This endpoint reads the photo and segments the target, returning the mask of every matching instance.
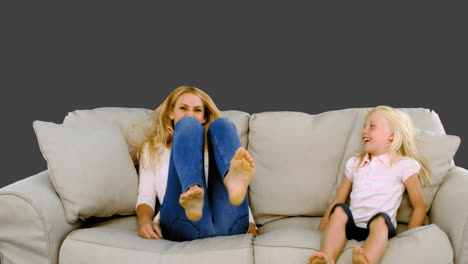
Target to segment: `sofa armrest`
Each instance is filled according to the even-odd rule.
[[[430,221],[438,226],[446,233],[450,240],[454,251],[454,259],[455,263],[468,263],[468,170],[455,166],[451,168],[447,177],[442,184],[435,197],[430,212]]]
[[[58,256],[60,247],[63,241],[68,234],[82,225],[83,221],[78,221],[74,224],[69,224],[65,218],[62,204],[53,186],[47,170],[40,173],[17,182],[0,189],[0,250],[3,260],[2,264],[21,263],[25,263],[54,264],[58,263]]]

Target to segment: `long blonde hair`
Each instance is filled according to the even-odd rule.
[[[165,146],[169,148],[171,145],[174,132],[174,127],[173,122],[170,118],[169,115],[179,97],[185,93],[191,93],[198,96],[202,100],[204,107],[204,115],[206,122],[204,123],[205,133],[212,122],[221,116],[221,113],[209,95],[196,87],[188,86],[181,86],[177,88],[163,101],[161,105],[151,112],[147,120],[139,124],[135,124],[128,129],[127,134],[127,141],[134,149],[131,153],[132,159],[137,166],[141,161],[144,168],[154,167],[157,159]],[[138,130],[142,131],[143,140],[136,140],[131,137],[131,135],[136,133],[128,133],[132,130]]]
[[[416,146],[414,128],[413,124],[409,116],[405,113],[397,109],[387,106],[377,106],[366,115],[366,120],[371,114],[376,113],[382,114],[387,120],[394,134],[394,138],[388,149],[388,153],[391,164],[395,163],[399,158],[406,157],[414,159],[420,164],[419,179],[423,186],[428,185],[430,182],[432,173],[429,165],[427,161],[419,152]],[[358,164],[361,164],[367,154],[366,152],[362,152],[357,155],[359,159]]]

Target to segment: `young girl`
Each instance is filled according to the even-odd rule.
[[[139,164],[139,191],[136,210],[139,228],[139,236],[148,239],[158,239],[163,238],[175,241],[185,241],[208,237],[246,233],[249,228],[249,212],[247,189],[254,175],[255,165],[250,155],[241,145],[235,125],[226,118],[220,118],[220,112],[210,97],[198,88],[186,86],[181,86],[174,90],[158,108],[152,112],[145,140],[136,148],[135,159]],[[155,216],[156,197],[161,205],[159,213]],[[249,231],[256,235],[254,226],[252,223]]]
[[[399,110],[385,106],[378,106],[368,113],[362,132],[363,152],[347,161],[345,171],[345,176],[332,202],[328,208],[317,230],[324,232],[321,244],[321,251],[314,254],[309,258],[308,263],[335,263],[346,242],[346,239],[365,240],[363,247],[359,246],[354,247],[352,258],[353,263],[378,263],[383,255],[387,246],[388,239],[396,235],[396,215],[406,187],[411,203],[414,209],[409,222],[408,229],[422,225],[426,214],[426,209],[421,191],[420,181],[424,184],[428,183],[430,178],[430,168],[425,160],[416,149],[412,124],[408,116]],[[344,204],[350,196],[350,208]]]

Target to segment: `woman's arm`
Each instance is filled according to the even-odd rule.
[[[155,213],[154,204],[155,206],[157,193],[155,186],[155,180],[156,176],[154,170],[143,167],[141,162],[139,168],[139,189],[137,201],[137,205],[136,212],[138,220],[139,230],[139,236],[144,238],[151,239],[157,239],[162,238],[160,228],[157,223],[154,223],[153,220]]]
[[[139,169],[139,187],[137,200],[136,205],[137,203],[137,216],[139,221],[142,220],[153,219],[155,212],[154,206],[156,203],[156,198],[157,194],[155,186],[155,179],[156,175],[152,169],[144,168],[140,162]]]
[[[143,221],[148,221],[146,220],[152,221],[155,215],[155,213],[152,207],[148,205],[143,203],[144,204],[139,204],[136,210],[136,213],[138,220],[139,223]]]
[[[345,174],[343,180],[337,191],[334,198],[331,203],[328,207],[322,219],[318,228],[318,231],[323,232],[325,232],[324,231],[329,219],[329,215],[332,208],[336,203],[345,203],[347,200],[351,191],[352,187],[352,183]]]
[[[248,233],[251,233],[254,237],[258,236],[257,228],[256,227],[255,223],[251,222],[249,222],[249,226]]]
[[[257,228],[254,220],[252,212],[250,206],[248,207],[249,211],[249,226],[248,233],[251,233],[254,237],[258,236]]]
[[[423,224],[426,214],[426,207],[423,198],[420,184],[418,174],[416,173],[409,177],[404,183],[409,195],[410,201],[414,210],[412,214],[408,225],[408,229],[420,226]]]
[[[146,204],[140,204],[137,208],[136,212],[138,220],[139,230],[139,236],[143,238],[152,239],[158,239],[162,238],[162,236],[160,228],[157,224],[153,222],[154,212],[153,208]]]

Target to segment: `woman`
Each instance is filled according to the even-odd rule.
[[[230,120],[220,117],[220,112],[210,97],[198,88],[187,86],[182,86],[175,89],[157,109],[151,113],[149,122],[146,126],[146,139],[137,146],[134,159],[139,163],[140,184],[136,210],[139,224],[139,236],[149,239],[158,239],[163,238],[175,241],[184,241],[215,236],[241,234],[248,231],[257,235],[248,204],[247,193],[248,187],[254,175],[255,165],[249,153],[241,146],[236,128]],[[154,218],[156,197],[162,205],[159,212]]]

